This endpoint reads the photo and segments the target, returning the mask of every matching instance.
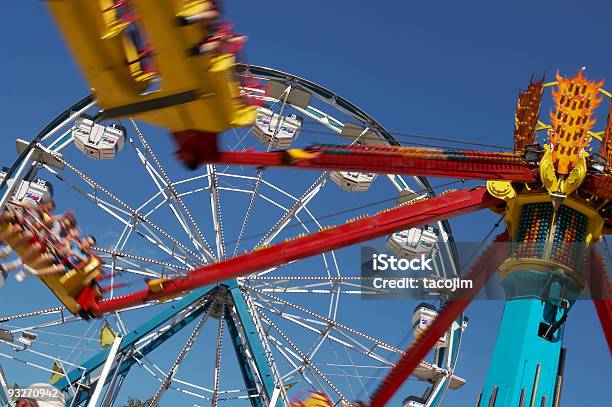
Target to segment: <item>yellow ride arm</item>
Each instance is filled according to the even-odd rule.
[[[127,64],[121,35],[108,35],[109,26],[102,14],[102,4],[95,0],[55,0],[47,2],[53,16],[57,22],[65,39],[81,67],[87,80],[95,91],[98,102],[104,107],[128,104],[139,98],[149,85],[145,82],[139,82],[133,77]]]
[[[179,25],[178,20],[192,4],[184,1],[170,0],[134,0],[133,3],[140,16],[139,23],[154,50],[154,58],[160,81],[160,89],[143,95],[145,82],[139,82],[132,76],[126,62],[125,47],[119,42],[122,35],[108,36],[108,17],[106,23],[99,2],[90,0],[55,0],[47,2],[94,91],[96,96],[107,117],[136,117],[155,125],[174,131],[193,130],[218,133],[232,127],[250,125],[256,118],[256,108],[243,105],[239,98],[239,84],[234,78],[233,55],[209,55],[191,56],[190,51],[208,35],[203,24]]]

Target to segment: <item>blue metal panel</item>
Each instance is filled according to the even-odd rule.
[[[208,310],[212,302],[207,302],[205,305],[197,309],[170,328],[141,349],[139,354],[134,355],[134,357],[126,359],[119,367],[117,374],[117,376],[124,376],[128,374],[129,370],[136,362],[135,358],[139,359],[147,355],[185,327],[195,319]],[[68,400],[67,405],[78,405],[84,402],[89,398],[90,392],[86,390],[80,392],[74,402],[72,400]],[[109,383],[114,373],[110,373],[105,384]],[[146,333],[141,335],[142,338]]]
[[[274,392],[274,379],[258,334],[241,292],[233,280],[230,291],[246,341],[257,366],[259,375],[262,379],[268,401]],[[173,303],[168,308],[141,325],[124,337],[119,352],[125,352],[142,338],[169,321],[177,314],[201,300],[212,288],[207,287],[196,291]],[[239,328],[231,318],[226,318],[230,333],[245,383],[246,388],[255,388],[255,377],[246,358],[246,351],[243,347],[239,334]],[[145,356],[176,334],[205,311],[208,306],[203,306],[196,310],[142,348],[140,353]],[[103,365],[107,358],[109,350],[105,349],[81,365],[85,368],[85,377],[93,371]],[[67,373],[67,378],[63,378],[53,385],[66,391],[69,383],[73,384],[80,380],[83,375],[83,369],[75,369]],[[116,375],[125,375],[136,362],[132,357],[124,361]],[[89,395],[89,391],[82,391],[77,396],[76,400],[67,400],[74,405],[78,405],[86,401]],[[259,407],[263,406],[261,398],[251,398],[251,402],[254,407]]]
[[[255,377],[247,360],[246,350],[240,337],[239,328],[230,314],[226,312],[225,317],[230,335],[232,339],[232,343],[237,357],[246,388],[249,389],[248,394],[252,396],[256,395],[257,393]],[[249,398],[253,407],[262,407],[263,403],[261,399],[256,397]]]
[[[180,300],[173,303],[165,310],[161,312],[125,336],[119,349],[119,353],[126,351],[142,338],[168,321],[180,312],[191,306],[201,300],[211,289],[211,287],[205,287],[189,294]],[[104,364],[108,356],[109,349],[105,349],[100,352],[81,365],[85,368],[85,376]],[[73,369],[64,377],[54,384],[55,387],[65,390],[69,387],[69,383],[74,384],[83,376],[83,369]],[[163,340],[159,341],[151,350],[158,346],[179,330],[183,328],[188,322],[185,323],[168,335],[163,335]],[[195,317],[190,317],[190,321]]]
[[[242,293],[238,287],[234,285],[230,290],[231,294],[233,300],[250,349],[258,369],[260,377],[261,377],[268,400],[270,399],[274,391],[274,379],[261,341],[244,299]],[[244,358],[243,354],[237,352],[240,364],[248,368],[248,363]]]
[[[9,406],[9,401],[8,396],[5,392],[3,387],[1,385],[0,387],[0,406],[5,407],[5,406]]]
[[[562,342],[562,329],[558,331],[550,341],[539,336],[538,333],[540,322],[548,323],[551,310],[551,305],[539,299],[513,299],[507,301],[505,307],[486,383],[481,397],[480,406],[488,406],[495,388],[497,388],[495,407],[518,406],[523,391],[524,404],[529,405],[536,382],[535,405],[540,406],[544,395],[548,403],[552,403]],[[536,373],[540,365],[539,374],[536,381]],[[555,317],[559,318],[562,313],[556,313]]]

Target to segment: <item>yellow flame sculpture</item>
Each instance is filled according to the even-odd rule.
[[[595,109],[601,102],[601,98],[597,96],[599,88],[603,85],[603,81],[597,83],[590,81],[582,75],[582,70],[573,78],[564,78],[557,73],[556,77],[558,82],[557,89],[552,92],[555,107],[555,111],[551,113],[552,129],[549,133],[552,152],[552,160],[558,174],[563,175],[568,175],[571,169],[575,167],[585,154],[584,150],[590,142],[591,138],[588,133],[595,123],[593,115]]]

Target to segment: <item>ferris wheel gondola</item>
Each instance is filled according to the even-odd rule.
[[[22,167],[35,166],[58,180],[54,199],[61,205],[66,198],[75,206],[74,194],[110,216],[120,227],[116,243],[96,249],[106,276],[105,281],[114,288],[104,292],[105,297],[118,299],[140,280],[152,289],[164,289],[166,275],[180,275],[219,256],[230,257],[228,230],[237,220],[226,216],[227,193],[247,203],[245,215],[234,228],[236,252],[247,243],[249,218],[253,218],[253,211],[274,203],[263,212],[275,221],[267,232],[249,244],[254,248],[262,248],[290,235],[295,226],[307,231],[324,227],[310,207],[315,198],[343,193],[340,189],[326,187],[329,173],[319,177],[302,192],[294,193],[292,187],[256,173],[224,170],[217,166],[206,167],[203,174],[174,179],[163,163],[170,158],[156,153],[158,142],[146,136],[136,122],[123,123],[134,128],[125,132],[125,147],[108,165],[120,165],[134,175],[139,166],[155,188],[143,197],[124,191],[121,198],[111,190],[120,189],[119,178],[107,177],[104,184],[86,169],[96,161],[78,159],[83,153],[76,143],[77,128],[82,123],[83,111],[74,111],[68,126],[63,125],[33,148],[47,161],[30,161]],[[301,350],[311,345],[328,359],[338,345],[351,353],[341,364],[354,365],[369,360],[389,366],[388,358],[376,350],[368,356],[358,352],[368,342],[394,355],[401,350],[368,334],[366,325],[355,329],[339,321],[339,298],[359,294],[363,289],[343,265],[343,261],[331,252],[320,257],[318,263],[323,271],[295,277],[283,271],[292,264],[237,280],[237,286],[223,291],[206,289],[164,298],[165,303],[157,301],[119,311],[110,320],[115,336],[129,336],[130,328],[139,333],[135,341],[121,345],[112,359],[117,360],[130,349],[153,352],[136,343],[149,335],[157,346],[170,339],[161,334],[168,328],[179,331],[192,319],[225,321],[225,335],[218,337],[218,348],[230,334],[240,339],[247,352],[241,358],[255,375],[255,391],[222,388],[228,378],[220,377],[216,399],[231,399],[231,394],[250,404],[279,392],[280,399],[289,402],[291,391],[275,389],[274,383],[286,383],[297,378],[302,387],[337,395],[330,385],[342,395],[349,390],[323,371],[325,381],[317,373],[296,371],[294,354],[305,353],[304,366],[322,366],[330,370],[327,359],[313,361],[316,357]],[[346,103],[339,109],[326,97],[331,93],[314,92],[319,86],[291,75],[265,68],[242,66],[248,76],[270,84],[269,89],[291,80],[291,90],[285,85],[287,101],[256,89],[250,90],[274,112],[303,117],[303,124],[335,132],[347,124],[370,119],[362,112]],[[54,380],[75,402],[84,403],[88,396],[73,390],[83,385],[83,370],[90,377],[100,370],[106,358],[94,357],[79,362],[61,357],[38,338],[22,348],[44,354],[37,357],[62,367]],[[48,307],[21,315],[7,315],[5,320],[28,324],[40,338],[65,331],[79,320],[63,314],[59,320],[56,304],[49,298]],[[448,352],[443,359],[423,363],[416,378],[440,386],[457,376],[434,373],[453,365],[458,353]],[[434,193],[425,178],[405,178],[388,174],[385,184],[392,194],[411,189],[421,195]],[[187,206],[195,204],[189,197],[205,193],[215,223],[210,236]],[[245,148],[262,148],[251,128],[236,132]],[[332,339],[305,318],[331,323],[335,327]],[[155,253],[146,255],[130,250],[130,245],[141,239]],[[440,248],[438,255],[452,252],[452,240],[441,238],[436,243]],[[174,303],[170,319],[155,314],[154,308]],[[83,228],[88,224],[91,207],[75,211]],[[175,362],[180,366],[192,351],[190,344]],[[194,392],[199,384],[180,378],[181,384]],[[454,273],[453,262],[446,257],[446,270],[439,269],[439,273]],[[383,131],[375,131],[382,143],[394,142]],[[294,311],[291,315],[278,312],[278,303]],[[441,237],[450,235],[450,230],[440,221]],[[126,323],[137,314],[141,327]],[[175,383],[174,375],[162,376],[156,375],[169,383]],[[307,132],[294,143],[309,143]],[[54,340],[60,350],[70,342]],[[43,318],[42,324],[27,323],[32,318]],[[163,385],[156,393],[160,399],[167,390]],[[304,93],[309,93],[311,101],[304,107]],[[190,343],[196,341],[201,328],[197,328]],[[91,123],[108,128],[109,123],[97,121]],[[117,388],[121,384],[108,377],[108,381]],[[313,335],[308,345],[301,342],[309,335]],[[100,231],[87,229],[86,233],[99,235]],[[160,216],[164,207],[170,215]],[[300,98],[294,98],[292,92],[299,92]],[[209,184],[201,189],[202,179]],[[222,362],[216,369],[224,372]],[[207,245],[211,236],[215,245]],[[456,338],[462,331],[453,331]],[[358,399],[356,394],[345,398]],[[53,156],[55,166],[49,165]]]

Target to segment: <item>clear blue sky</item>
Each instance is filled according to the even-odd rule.
[[[612,3],[606,0],[576,2],[567,0],[494,2],[481,0],[465,2],[449,1],[430,2],[424,1],[371,2],[346,0],[297,2],[237,0],[225,3],[229,17],[237,23],[237,30],[250,35],[245,54],[249,63],[263,65],[297,74],[333,90],[364,109],[390,130],[510,146],[517,92],[526,86],[532,73],[553,76],[556,70],[572,75],[584,65],[590,78],[610,80],[608,88],[612,88],[612,59],[610,52]],[[43,3],[31,1],[4,1],[0,31],[3,57],[0,72],[2,95],[0,99],[0,162],[8,166],[15,156],[14,138],[30,138],[57,113],[88,92],[87,86],[60,37]],[[563,405],[599,406],[610,397],[608,387],[612,380],[610,357],[592,304],[579,302],[572,311],[566,329],[567,360]],[[469,306],[470,326],[466,333],[458,373],[469,381],[460,392],[450,393],[444,406],[472,406],[483,384],[502,308],[502,303],[480,302]],[[458,240],[479,242],[495,220],[489,213],[452,222]],[[20,307],[3,299],[6,293],[0,292],[3,314]]]

